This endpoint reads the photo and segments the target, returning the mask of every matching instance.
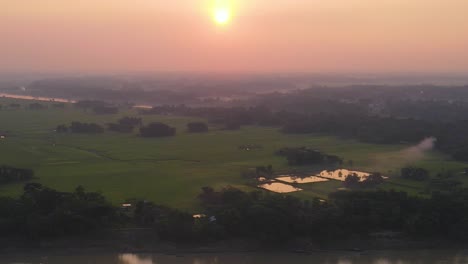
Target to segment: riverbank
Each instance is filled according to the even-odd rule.
[[[73,104],[77,103],[77,100],[61,98],[51,97],[35,96],[27,95],[23,95],[4,93],[0,92],[0,97],[3,98],[17,99],[24,100],[34,101],[47,102],[68,103]],[[140,109],[150,109],[154,107],[150,105],[137,104],[139,105],[134,105],[133,108]]]
[[[21,95],[5,93],[0,93],[0,97],[7,98],[15,99],[28,100],[40,101],[47,102],[51,102],[70,103],[76,103],[76,101],[74,100],[62,98],[43,97],[41,96]]]
[[[180,255],[195,254],[213,254],[263,252],[278,252],[300,254],[333,253],[344,252],[364,254],[371,251],[384,251],[388,250],[395,251],[422,250],[464,250],[467,245],[444,240],[431,239],[417,240],[406,238],[393,239],[385,238],[354,237],[349,239],[312,241],[308,239],[297,239],[281,245],[273,245],[253,240],[237,239],[197,243],[175,243],[159,240],[153,229],[125,229],[102,232],[83,236],[51,239],[30,239],[6,237],[0,238],[0,254],[19,254],[23,252],[52,255],[59,254],[71,255],[90,254],[110,254],[124,253]]]

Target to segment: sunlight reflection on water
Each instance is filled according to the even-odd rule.
[[[119,255],[119,260],[121,264],[156,264],[153,260],[151,256],[146,257],[133,254],[121,254],[123,255]]]
[[[354,252],[333,252],[302,254],[295,254],[268,252],[260,252],[201,254],[182,255],[164,254],[105,254],[101,255],[87,254],[68,256],[64,255],[48,256],[22,254],[14,256],[4,256],[0,255],[0,264],[286,264],[400,264],[468,264],[468,253],[463,251],[461,252],[440,250],[406,251],[371,251],[362,253]]]

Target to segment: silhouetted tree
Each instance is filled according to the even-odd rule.
[[[200,122],[192,122],[187,124],[188,131],[191,133],[201,133],[208,132],[208,126],[206,123]]]
[[[104,132],[104,130],[100,125],[93,123],[86,123],[76,122],[72,122],[69,128],[69,131],[73,133],[84,133],[91,134],[100,133]]]
[[[422,168],[406,167],[401,169],[401,177],[407,179],[419,181],[423,181],[429,179],[429,172],[426,170]]]
[[[148,125],[140,128],[140,132],[141,136],[146,137],[163,137],[174,136],[176,132],[176,129],[167,125],[163,123],[157,122]]]

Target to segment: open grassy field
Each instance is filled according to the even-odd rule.
[[[177,128],[177,136],[168,138],[142,138],[136,134],[121,134],[107,131],[98,135],[58,134],[53,131],[57,125],[70,123],[71,121],[94,122],[104,125],[115,121],[122,116],[137,116],[136,109],[123,109],[119,115],[97,115],[76,109],[70,104],[64,109],[28,110],[23,108],[16,110],[4,109],[0,111],[0,132],[7,131],[8,137],[0,140],[0,164],[34,169],[37,177],[36,181],[53,188],[69,191],[80,185],[91,191],[100,191],[111,200],[117,204],[128,198],[141,198],[183,209],[193,210],[197,208],[197,196],[203,186],[220,187],[230,185],[247,190],[253,188],[247,186],[240,175],[240,171],[253,167],[271,164],[276,171],[283,172],[290,170],[285,159],[274,155],[275,151],[282,147],[307,146],[353,161],[351,167],[347,161],[345,167],[366,171],[379,171],[386,175],[392,175],[409,162],[400,156],[402,150],[409,146],[399,145],[376,145],[318,135],[287,135],[280,133],[277,128],[245,127],[238,131],[223,131],[213,127],[208,134],[186,134],[186,123],[197,119],[184,117],[164,116],[142,116],[144,122],[161,121]],[[419,160],[409,161],[415,165],[427,168],[434,174],[440,171],[449,170],[459,173],[467,164],[452,161],[440,153],[432,152]],[[322,197],[342,186],[338,181],[300,185],[305,191],[294,195],[306,198],[317,196]],[[393,178],[381,188],[388,189],[399,189],[418,194],[424,187],[420,184]],[[23,183],[0,186],[0,195],[17,195],[21,190]],[[238,145],[257,144],[262,145],[263,149],[249,151],[239,150]],[[0,104],[6,105],[16,101],[27,105],[31,102],[12,99],[0,98]]]

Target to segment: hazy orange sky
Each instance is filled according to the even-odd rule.
[[[233,16],[229,23],[221,26],[214,23],[211,14],[212,0],[0,0],[0,71],[86,72],[167,71],[280,72],[460,72],[468,72],[468,0],[231,0]]]

